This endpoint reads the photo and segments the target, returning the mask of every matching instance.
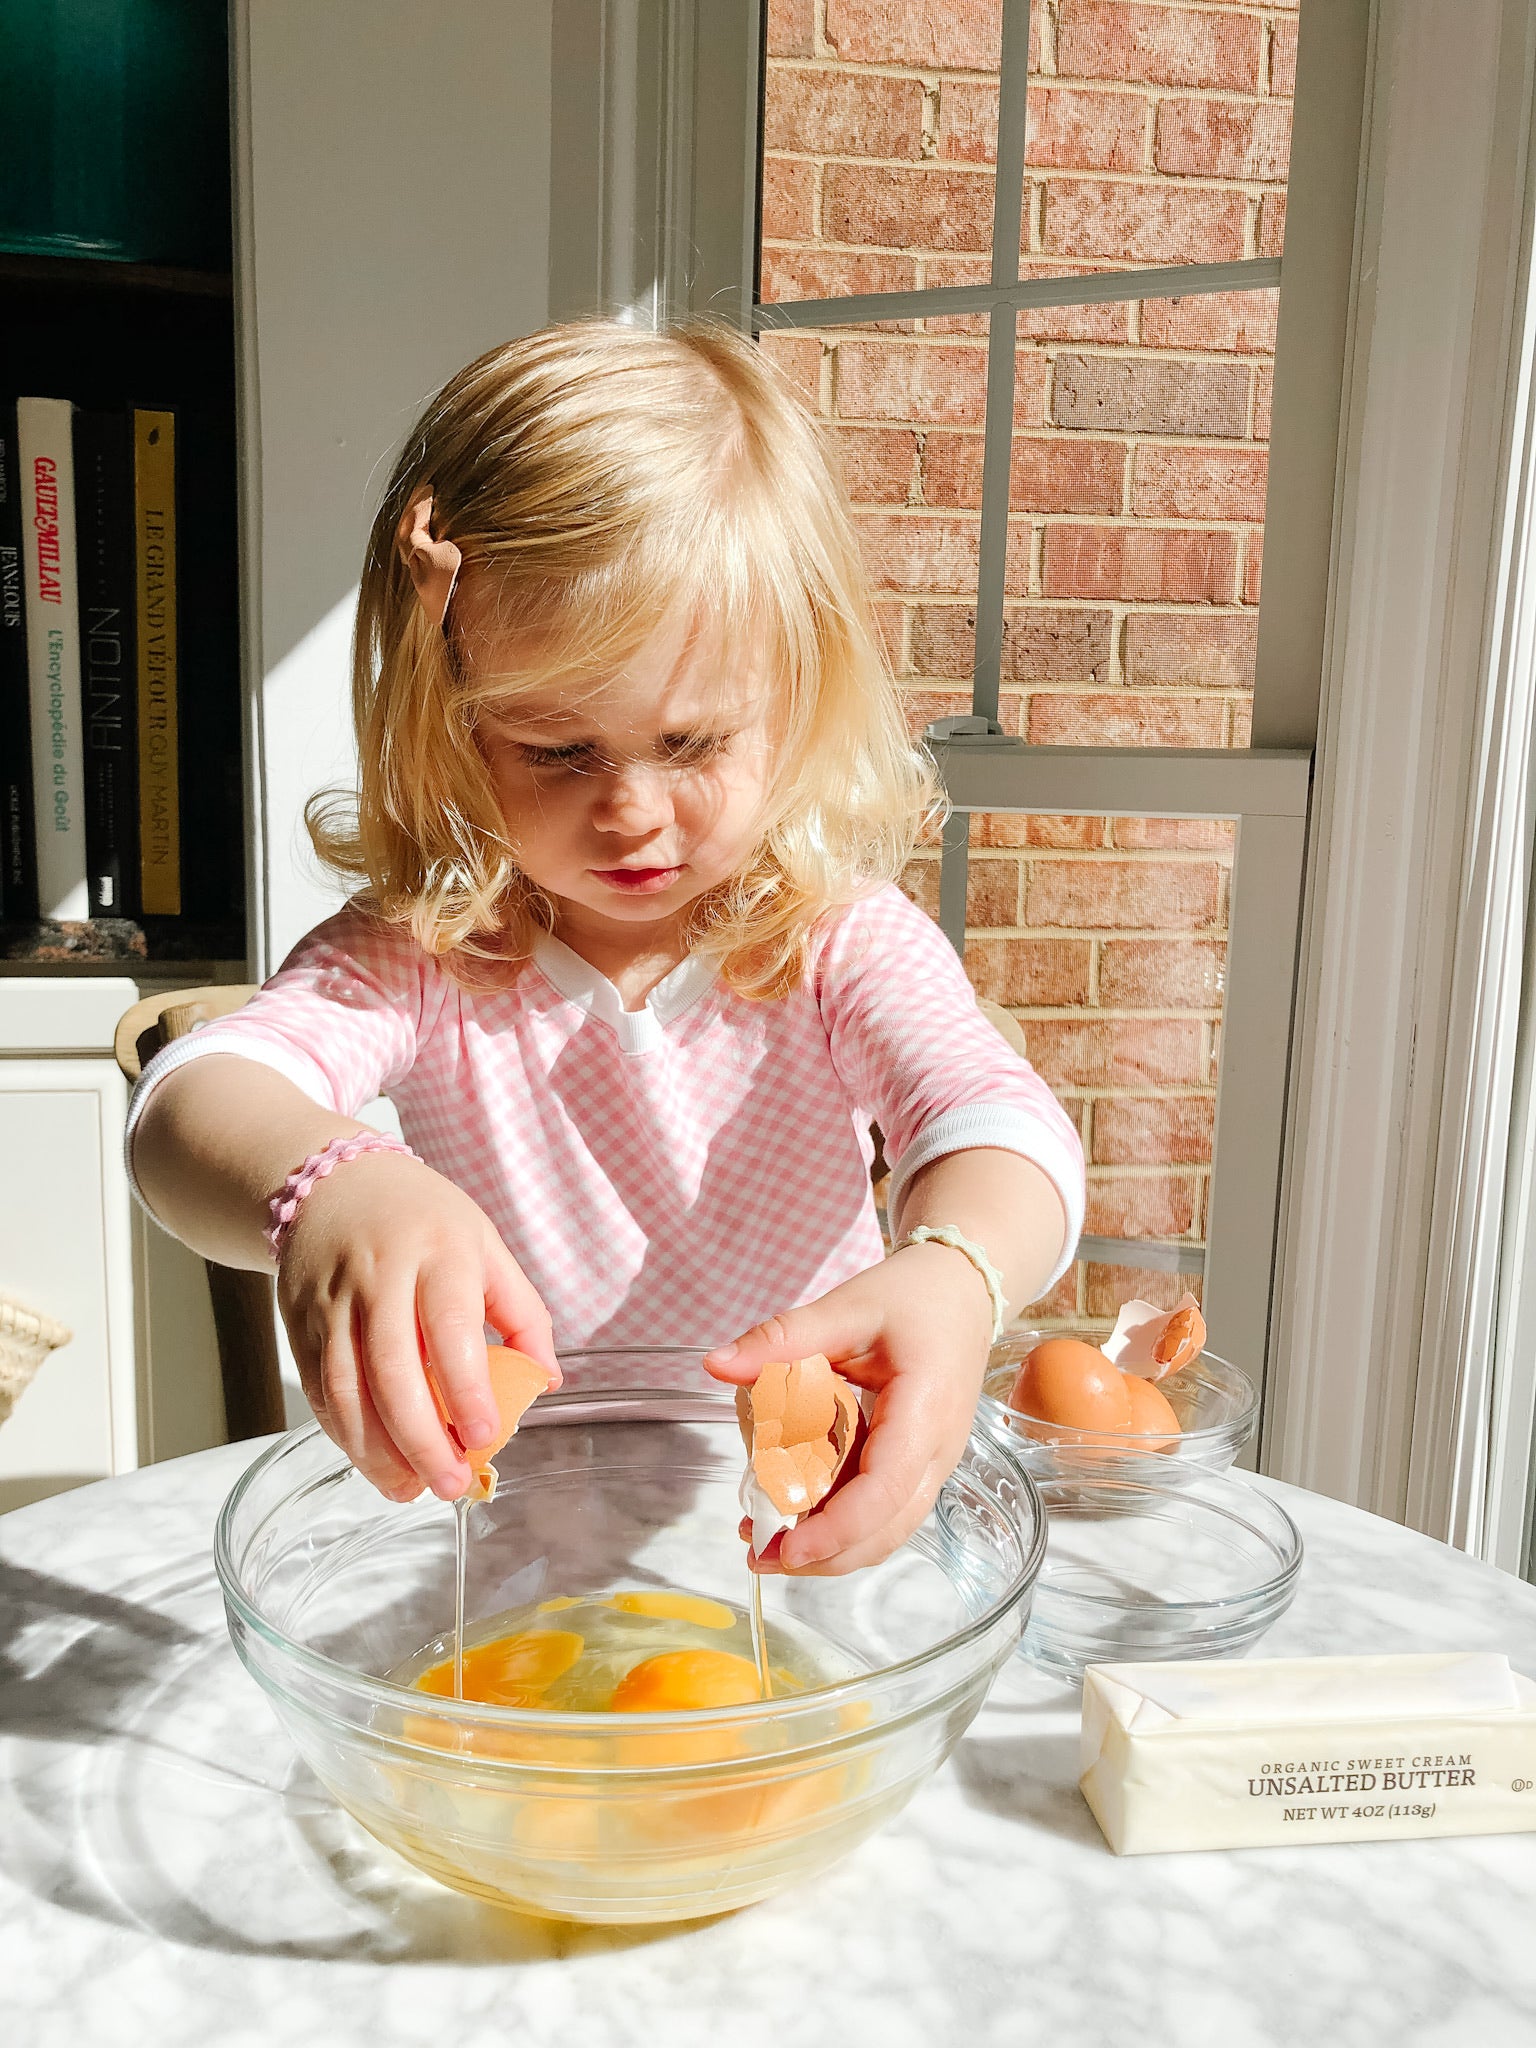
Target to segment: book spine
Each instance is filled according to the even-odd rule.
[[[39,910],[46,919],[83,920],[89,915],[87,876],[73,481],[72,408],[68,401],[25,397],[17,401],[24,540],[24,581],[29,669]]]
[[[133,458],[127,413],[79,411],[75,419],[74,440],[88,879],[92,916],[131,916],[137,894],[137,675],[134,628],[137,604],[133,542]]]
[[[175,414],[140,407],[134,411],[134,516],[139,769],[140,899],[144,915],[179,915],[181,910],[180,814],[178,768],[178,674]]]
[[[28,920],[37,916],[28,670],[24,597],[23,530],[15,403],[0,403],[0,917]]]

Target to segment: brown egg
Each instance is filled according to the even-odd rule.
[[[1124,1378],[1131,1409],[1130,1429],[1134,1435],[1150,1438],[1145,1448],[1160,1451],[1174,1450],[1182,1433],[1176,1413],[1160,1387],[1149,1380],[1126,1374]]]
[[[1028,1416],[1057,1426],[1096,1432],[1123,1433],[1132,1427],[1126,1376],[1094,1346],[1075,1339],[1057,1338],[1040,1342],[1025,1358],[1010,1398],[1010,1406]]]

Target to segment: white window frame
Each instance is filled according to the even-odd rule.
[[[1514,1030],[1531,938],[1528,756],[1535,630],[1523,568],[1530,516],[1528,259],[1533,20],[1532,0],[1468,0],[1449,35],[1441,0],[1305,0],[1300,39],[1251,750],[1215,753],[1032,748],[985,730],[938,735],[935,750],[957,808],[1234,817],[1239,831],[1207,1282],[1213,1332],[1246,1362],[1266,1362],[1264,1468],[1519,1565],[1528,1527],[1536,1385],[1536,1283],[1524,1279],[1536,1241],[1536,1026]],[[571,14],[645,13],[671,56],[646,72],[655,124],[612,122],[609,178],[647,196],[604,217],[652,246],[655,291],[632,294],[637,316],[706,308],[750,319],[762,44],[759,0],[565,0]],[[1113,278],[1017,283],[1007,218],[1024,148],[1018,52],[1028,46],[1025,0],[1004,0],[1011,79],[1004,85],[995,273],[975,307],[1123,295]],[[996,590],[1007,438],[994,432],[986,449],[982,601]],[[1125,297],[1276,281],[1254,264],[1238,279],[1218,270],[1126,276]],[[839,324],[896,310],[892,299],[760,312],[758,325]],[[975,718],[996,720],[996,636],[979,631]],[[959,830],[945,862],[944,923],[956,937],[964,910]],[[584,293],[551,292],[556,315],[614,301],[594,272]],[[1011,334],[991,351],[999,383],[1012,375]]]
[[[1483,0],[1457,11],[1453,34],[1437,0],[1394,0],[1375,9],[1357,296],[1351,327],[1335,569],[1301,968],[1267,1454],[1269,1468],[1520,1570],[1536,1389],[1536,1324],[1525,1267],[1531,1204],[1529,1046],[1518,1047],[1530,880],[1531,599],[1526,568],[1531,532],[1531,134],[1536,22],[1530,0]]]
[[[1020,280],[1019,231],[1025,171],[1029,0],[1005,0],[990,284],[755,308],[758,331],[970,311],[991,315],[972,712],[930,728],[930,741],[953,809],[941,860],[940,922],[958,948],[964,941],[968,815],[976,810],[1230,818],[1237,826],[1220,1091],[1206,1247],[1087,1239],[1084,1254],[1121,1263],[1205,1270],[1204,1298],[1213,1343],[1263,1376],[1268,1347],[1288,1057],[1311,765],[1322,664],[1341,383],[1355,219],[1354,195],[1366,46],[1364,0],[1335,0],[1303,17],[1285,258]],[[1039,748],[1004,734],[998,721],[1017,309],[1276,287],[1284,275],[1289,288],[1281,303],[1266,544],[1266,600],[1260,611],[1252,748],[1241,750]]]

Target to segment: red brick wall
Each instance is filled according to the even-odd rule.
[[[1264,292],[1027,312],[1019,318],[1002,699],[1004,724],[1040,744],[1246,745],[1259,584],[1276,294]],[[1034,1061],[1079,1116],[1091,1162],[1088,1229],[1109,1236],[1204,1237],[1232,841],[1225,823],[1000,817],[973,820],[967,967],[979,990],[1021,1017]],[[1034,0],[1022,276],[1274,255],[1283,236],[1297,9],[1281,0]],[[762,296],[786,300],[977,281],[989,275],[1000,0],[769,0]],[[888,642],[915,724],[968,707],[979,530],[986,321],[959,319],[764,337],[824,418],[855,502]],[[1105,1315],[1130,1290],[1162,1294],[1173,1281],[1080,1267],[1049,1306],[1056,1316]],[[937,907],[937,848],[925,849],[908,879],[916,900]]]

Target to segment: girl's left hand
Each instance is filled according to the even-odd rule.
[[[858,1473],[782,1538],[777,1560],[758,1563],[758,1570],[836,1576],[877,1562],[891,1554],[920,1526],[965,1448],[985,1370],[992,1326],[990,1299],[984,1283],[966,1256],[941,1243],[924,1243],[906,1248],[803,1307],[770,1318],[732,1343],[707,1354],[705,1368],[719,1380],[749,1385],[767,1363],[823,1352],[849,1381],[876,1393]]]

